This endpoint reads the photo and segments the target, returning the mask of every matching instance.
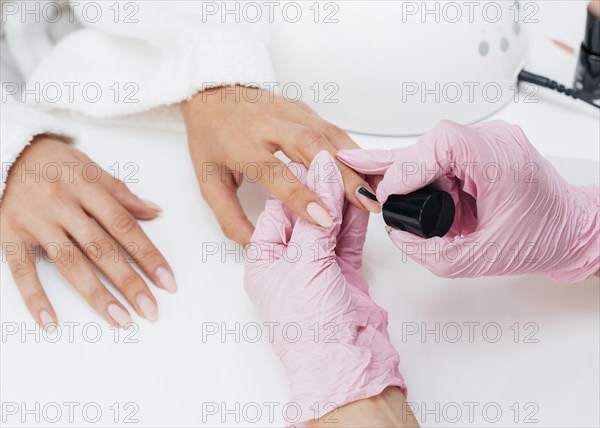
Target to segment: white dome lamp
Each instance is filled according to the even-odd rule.
[[[296,2],[302,9],[302,19],[279,20],[275,26],[272,41],[273,60],[280,85],[302,90],[302,99],[328,120],[349,131],[381,135],[412,135],[424,133],[443,118],[467,124],[481,120],[512,100],[517,90],[517,77],[525,62],[527,39],[523,24],[535,11],[522,10],[518,2],[473,2],[353,1],[320,3],[321,10],[317,15],[314,2]]]

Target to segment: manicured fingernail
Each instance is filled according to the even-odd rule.
[[[169,270],[164,267],[161,267],[156,270],[155,274],[158,280],[160,286],[166,290],[172,293],[176,292],[178,288],[173,275]]]
[[[369,190],[364,187],[360,187],[356,190],[355,194],[357,198],[365,208],[369,211],[373,213],[381,213],[381,208],[380,204],[376,201],[376,197]]]
[[[130,315],[120,307],[115,304],[110,304],[107,309],[107,311],[111,318],[122,327],[127,324],[132,322]]]
[[[154,203],[150,201],[142,199],[140,199],[144,204],[160,212],[164,211],[163,210],[161,207]]]
[[[156,305],[149,297],[144,294],[139,294],[136,299],[136,301],[144,317],[151,321],[156,321],[159,317],[158,313],[158,309]]]
[[[322,227],[328,227],[332,225],[333,221],[330,216],[328,212],[322,207],[318,204],[314,202],[308,203],[307,210],[308,214]]]
[[[43,328],[49,333],[53,333],[56,329],[56,322],[52,317],[48,311],[44,310],[42,310],[39,315],[42,327]]]

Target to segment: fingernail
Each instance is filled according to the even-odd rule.
[[[154,203],[150,201],[142,199],[140,199],[144,204],[160,212],[164,211],[163,210],[161,207]]]
[[[158,280],[160,286],[164,289],[172,293],[176,292],[178,288],[173,275],[169,270],[164,267],[161,267],[156,270],[155,274]]]
[[[333,220],[331,218],[329,214],[325,209],[315,202],[310,202],[306,209],[308,213],[320,226],[325,227],[329,227],[333,224]]]
[[[130,315],[120,307],[115,304],[110,304],[107,309],[107,311],[111,318],[122,327],[132,322]]]
[[[53,333],[56,329],[56,323],[48,311],[44,310],[42,310],[39,315],[42,326],[48,333]]]
[[[360,187],[356,190],[355,194],[357,198],[365,208],[369,211],[373,213],[381,213],[381,208],[380,204],[376,201],[376,197],[369,190],[364,187]]]
[[[139,294],[136,299],[136,303],[137,303],[144,317],[151,321],[156,321],[159,317],[158,313],[158,309],[156,305],[149,297],[144,294]]]

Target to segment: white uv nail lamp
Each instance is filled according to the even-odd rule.
[[[517,75],[524,65],[527,44],[526,23],[535,21],[535,3],[512,1],[349,1],[345,2],[295,2],[294,8],[287,8],[286,19],[277,21],[272,28],[272,57],[282,92],[290,98],[300,97],[326,119],[349,131],[380,135],[412,135],[424,133],[443,118],[467,124],[483,119],[515,98]]]

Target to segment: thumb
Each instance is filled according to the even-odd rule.
[[[490,262],[485,260],[482,250],[487,247],[478,244],[485,241],[482,233],[476,231],[463,237],[451,239],[447,237],[435,237],[428,239],[421,238],[404,231],[394,230],[389,232],[389,237],[404,255],[421,265],[438,277],[449,278],[476,278],[490,273]]]
[[[393,150],[388,150],[376,149],[370,150],[353,149],[349,150],[341,150],[337,152],[336,157],[343,163],[358,172],[369,175],[383,175],[391,165],[394,164],[396,157]]]

